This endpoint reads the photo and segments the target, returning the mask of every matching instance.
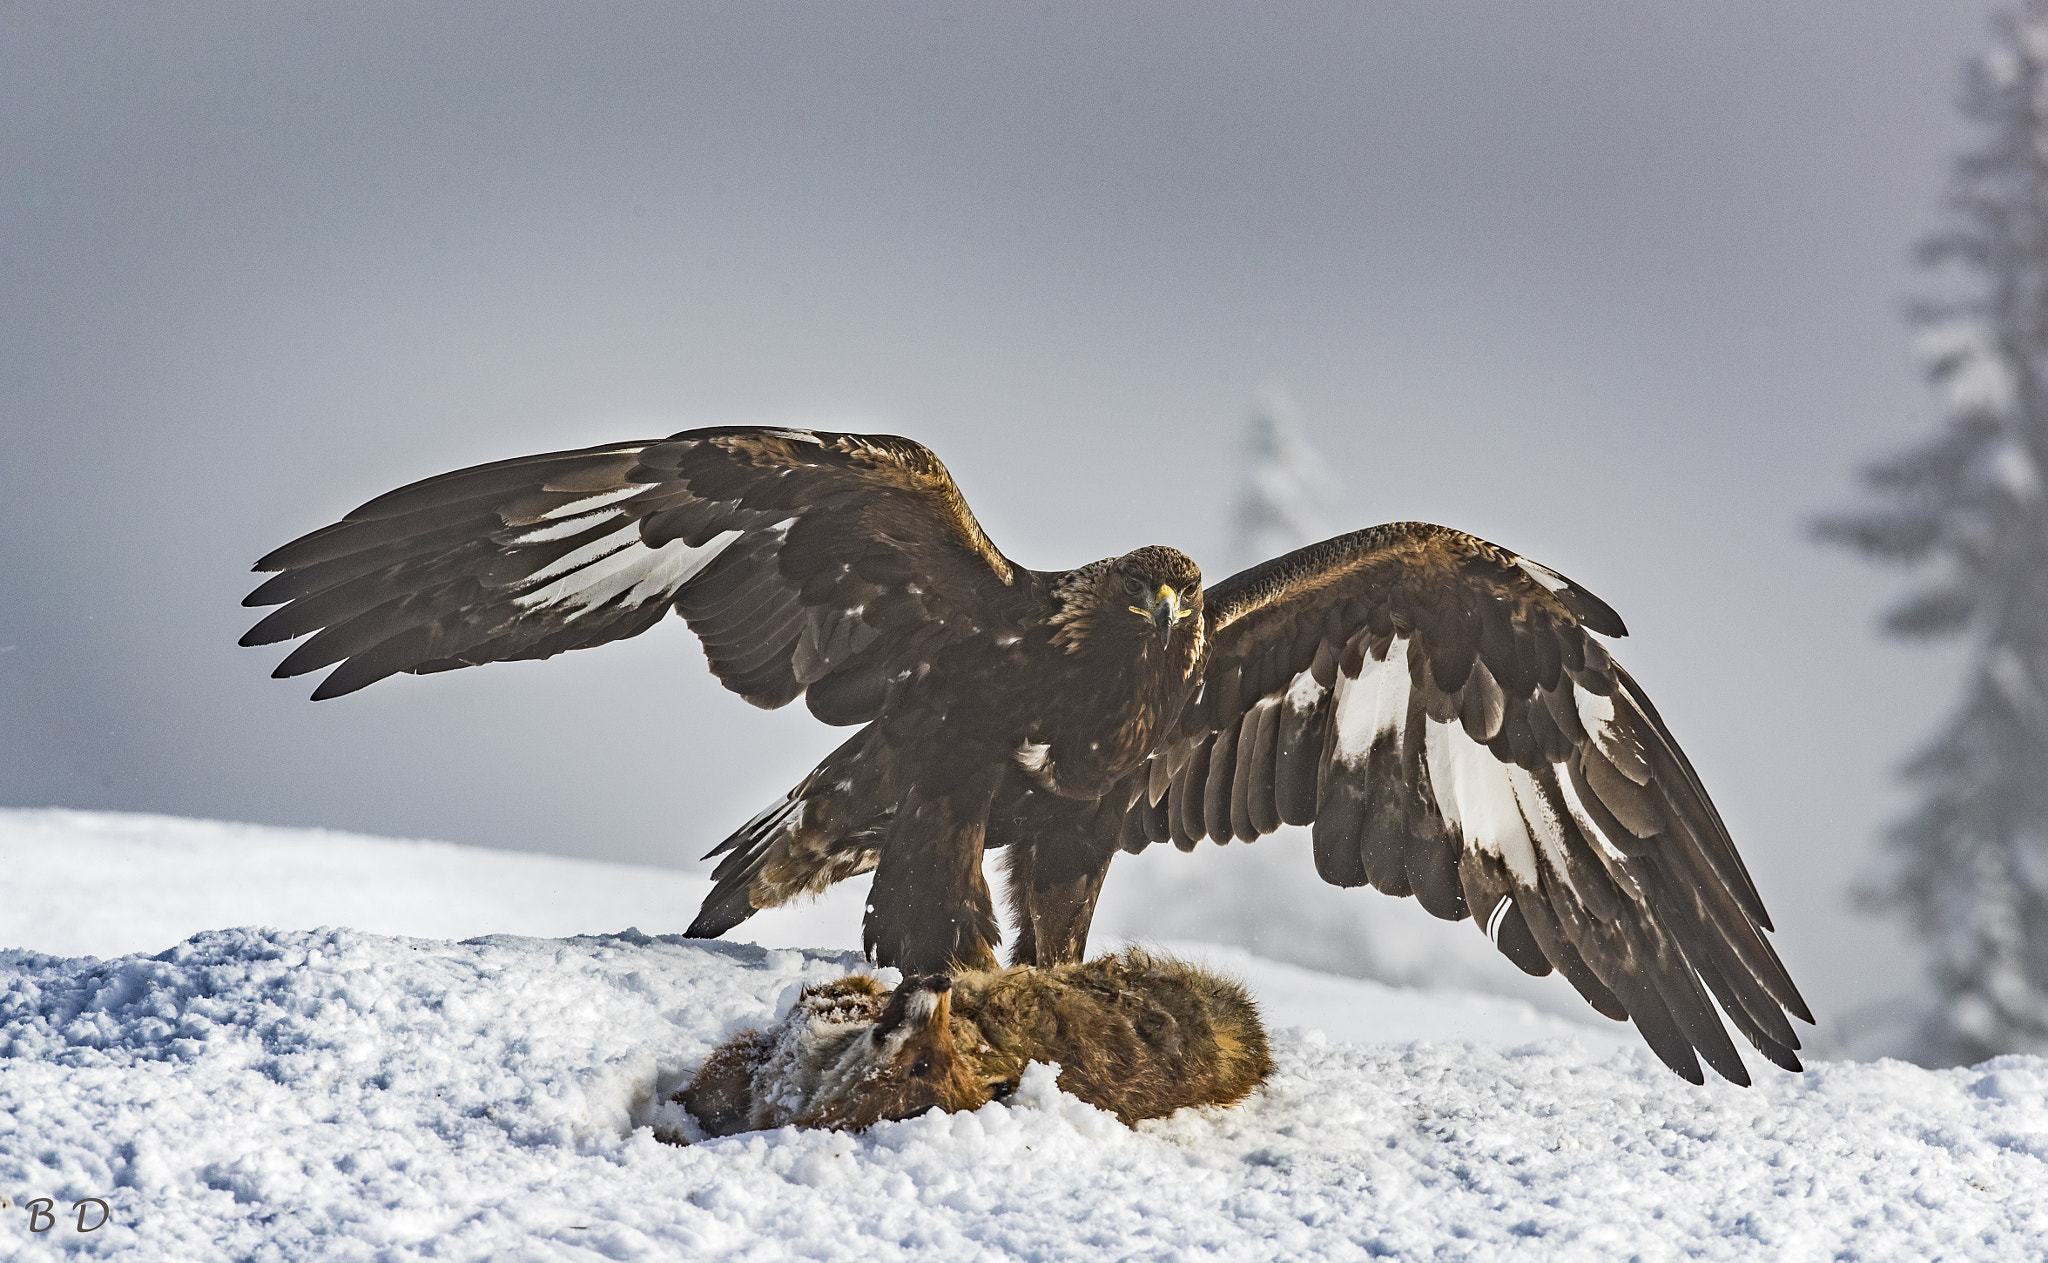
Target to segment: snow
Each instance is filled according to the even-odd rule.
[[[619,929],[628,923],[675,929],[687,924],[710,882],[681,872],[309,829],[286,829],[136,814],[0,810],[0,871],[7,873],[13,892],[0,909],[0,944],[30,946],[54,954],[107,956],[160,950],[203,930],[249,923],[303,929],[339,924],[380,933],[458,939],[499,931],[549,937]]]
[[[2048,1060],[2018,1056],[1940,1073],[1897,1063],[1823,1063],[1798,1076],[1756,1064],[1757,1087],[1689,1086],[1658,1066],[1624,1026],[1573,1022],[1500,997],[1403,989],[1272,963],[1235,948],[1177,945],[1245,978],[1268,1011],[1278,1072],[1241,1108],[1191,1111],[1129,1131],[1034,1073],[1006,1104],[882,1125],[860,1135],[780,1130],[675,1147],[654,1138],[683,1121],[660,1102],[720,1038],[771,1016],[797,986],[860,967],[844,936],[802,949],[650,936],[616,926],[685,922],[705,881],[692,875],[324,833],[78,813],[0,811],[0,857],[12,879],[0,954],[0,1139],[0,1256],[307,1259],[1358,1257],[1431,1258],[2032,1258],[2048,1238]],[[89,1196],[112,1205],[110,1225],[81,1235],[69,1207]],[[32,1238],[22,1203],[51,1197],[57,1224]],[[312,928],[296,922],[345,909],[358,928]],[[193,921],[223,916],[273,927],[194,930]],[[449,941],[490,918],[518,933]],[[118,939],[109,960],[65,955]]]
[[[1958,413],[1983,411],[2002,416],[2011,414],[2018,393],[1993,330],[1977,319],[1956,318],[1925,327],[1916,339],[1916,356],[1934,375],[1951,410]]]

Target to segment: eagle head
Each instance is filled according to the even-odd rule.
[[[1098,593],[1116,612],[1145,619],[1163,646],[1170,644],[1176,630],[1192,619],[1198,628],[1202,604],[1201,574],[1195,562],[1185,554],[1166,546],[1147,546],[1113,560]]]
[[[1200,654],[1202,597],[1200,570],[1189,556],[1167,546],[1148,546],[1116,558],[1107,558],[1065,573],[1054,583],[1054,608],[1048,620],[1054,630],[1053,643],[1070,653],[1081,652],[1085,645],[1158,645],[1182,660],[1183,676]]]

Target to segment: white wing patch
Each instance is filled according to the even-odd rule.
[[[1616,723],[1615,698],[1597,695],[1573,686],[1574,700],[1582,726],[1603,755],[1625,776],[1637,785],[1647,785],[1650,778],[1649,763],[1640,745],[1624,733]],[[1634,705],[1618,688],[1617,695],[1633,709]]]
[[[1303,671],[1295,677],[1285,695],[1286,704],[1296,712],[1305,714],[1313,709],[1321,700],[1326,691],[1325,687],[1315,679],[1312,671]]]
[[[1556,873],[1566,873],[1566,825],[1534,776],[1525,768],[1505,763],[1469,735],[1461,721],[1442,723],[1424,718],[1424,760],[1439,812],[1468,848],[1499,856],[1519,883],[1532,888],[1539,884],[1539,851]],[[1412,688],[1408,637],[1394,637],[1381,659],[1367,658],[1358,677],[1340,675],[1337,684],[1334,757],[1355,772],[1364,772],[1378,741],[1384,757],[1393,756],[1384,738],[1391,734],[1395,750],[1405,734]],[[1573,688],[1583,724],[1605,750],[1634,749],[1616,726],[1613,702]],[[1285,697],[1289,705],[1305,711],[1317,703],[1321,690],[1307,671],[1294,679]],[[1610,854],[1618,854],[1610,840],[1590,826],[1590,819],[1575,797],[1567,797],[1569,815]],[[1647,765],[1636,751],[1634,763],[1647,778]],[[1569,777],[1559,763],[1556,780],[1569,784]]]
[[[1521,818],[1530,839],[1556,873],[1562,876],[1567,873],[1566,846],[1563,826],[1553,806],[1543,794],[1532,772],[1518,765],[1502,764],[1520,809]],[[1559,778],[1566,775],[1562,767],[1557,767]]]
[[[1497,856],[1518,888],[1540,892],[1545,878],[1570,884],[1570,838],[1575,827],[1620,882],[1629,854],[1598,823],[1574,784],[1567,762],[1552,763],[1548,774],[1501,760],[1486,743],[1474,739],[1460,717],[1443,724],[1419,712],[1423,768],[1438,811],[1450,832],[1468,852]],[[1378,764],[1401,759],[1411,717],[1413,647],[1409,636],[1394,636],[1380,658],[1365,657],[1356,676],[1338,673],[1334,698],[1305,670],[1260,705],[1282,705],[1304,717],[1327,701],[1334,708],[1329,756],[1346,777],[1381,783],[1414,775],[1409,769]],[[1572,691],[1572,704],[1593,747],[1584,757],[1604,759],[1637,785],[1648,784],[1652,769],[1646,750],[1629,729],[1649,729],[1643,707],[1623,684],[1610,697],[1593,693],[1566,678],[1561,684]],[[1494,732],[1507,705],[1543,704],[1537,698],[1503,697],[1492,676],[1476,670],[1471,678],[1493,688]],[[1490,938],[1496,939],[1514,904],[1507,898],[1482,916]],[[1034,746],[1017,751],[1018,762],[1035,771],[1042,756]],[[1154,804],[1164,795],[1167,779],[1156,767],[1150,788]],[[1545,585],[1563,582],[1533,563],[1523,563]],[[1471,696],[1469,683],[1463,706],[1486,705],[1488,698]]]
[[[561,505],[541,515],[541,520],[552,521],[570,517],[578,517],[649,491],[651,484],[635,483],[610,491],[601,493]]]
[[[1569,582],[1555,572],[1526,558],[1516,557],[1517,566],[1542,587],[1554,594],[1570,588]]]
[[[1559,788],[1568,810],[1584,835],[1598,846],[1604,857],[1617,863],[1625,861],[1627,857],[1598,825],[1585,807],[1569,775],[1561,773],[1558,778]]]
[[[637,538],[637,524],[630,522],[562,556],[546,567],[527,577],[527,581],[539,581],[570,571],[617,550]],[[584,518],[534,530],[512,540],[515,546],[548,542],[578,534],[594,526],[619,519],[622,515],[618,510],[590,515]]]
[[[532,545],[567,538],[620,516],[617,510],[609,512],[598,512],[565,521],[558,521],[517,536],[510,542],[514,546]]]
[[[1520,884],[1533,887],[1539,883],[1534,848],[1513,774],[1528,778],[1525,770],[1500,762],[1489,749],[1471,740],[1460,723],[1442,724],[1425,719],[1425,747],[1428,769],[1438,806],[1447,824],[1462,833],[1466,847],[1499,855]]]
[[[726,531],[694,548],[677,539],[652,550],[640,542],[638,521],[629,521],[616,530],[574,550],[527,578],[526,582],[540,585],[515,597],[514,604],[528,610],[564,607],[567,620],[615,602],[636,607],[657,599],[669,598],[741,536],[739,531]],[[566,523],[531,534],[538,536],[554,531],[553,539],[572,532]],[[595,521],[606,520],[602,515],[623,516],[617,509],[601,510]],[[591,518],[574,524],[581,530],[593,524]],[[529,542],[526,536],[515,542]]]
[[[1408,663],[1408,638],[1393,637],[1383,660],[1367,658],[1360,677],[1340,676],[1336,703],[1337,757],[1353,768],[1362,766],[1375,739],[1382,733],[1394,733],[1398,739],[1405,726],[1411,687]],[[1313,676],[1305,671],[1294,683],[1297,689],[1303,679],[1314,685]]]

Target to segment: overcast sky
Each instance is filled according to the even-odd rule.
[[[268,680],[282,649],[238,650],[254,558],[391,486],[468,463],[729,421],[793,420],[911,434],[945,458],[994,539],[1022,563],[1059,568],[1158,541],[1220,564],[1242,430],[1261,389],[1284,383],[1329,463],[1346,526],[1417,516],[1470,529],[1566,572],[1621,610],[1635,635],[1618,647],[1704,774],[1777,917],[1780,947],[1817,1008],[1833,1014],[1897,991],[1913,955],[1899,927],[1854,915],[1845,893],[1903,800],[1891,776],[1954,696],[1954,656],[1878,641],[1872,619],[1898,583],[1806,538],[1805,521],[1855,502],[1854,470],[1935,424],[1900,309],[1932,283],[1909,263],[1968,131],[1953,110],[1962,58],[1986,44],[1988,6],[1960,0],[1617,4],[1610,0],[1391,4],[4,4],[0,29],[0,803],[158,810],[686,866],[837,742],[799,708],[764,715],[716,686],[681,623],[591,654],[388,683],[316,707],[308,680]]]

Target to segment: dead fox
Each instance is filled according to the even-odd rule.
[[[783,1020],[771,1029],[743,1031],[716,1049],[677,1099],[713,1137],[785,1125],[854,1130],[927,1111],[972,1109],[1008,1094],[1030,1061],[1059,1063],[1059,1087],[1131,1124],[1198,1104],[1235,1104],[1267,1077],[1273,1063],[1254,1002],[1239,984],[1180,961],[1134,950],[1078,964],[907,978],[891,993],[865,974],[806,989]]]

